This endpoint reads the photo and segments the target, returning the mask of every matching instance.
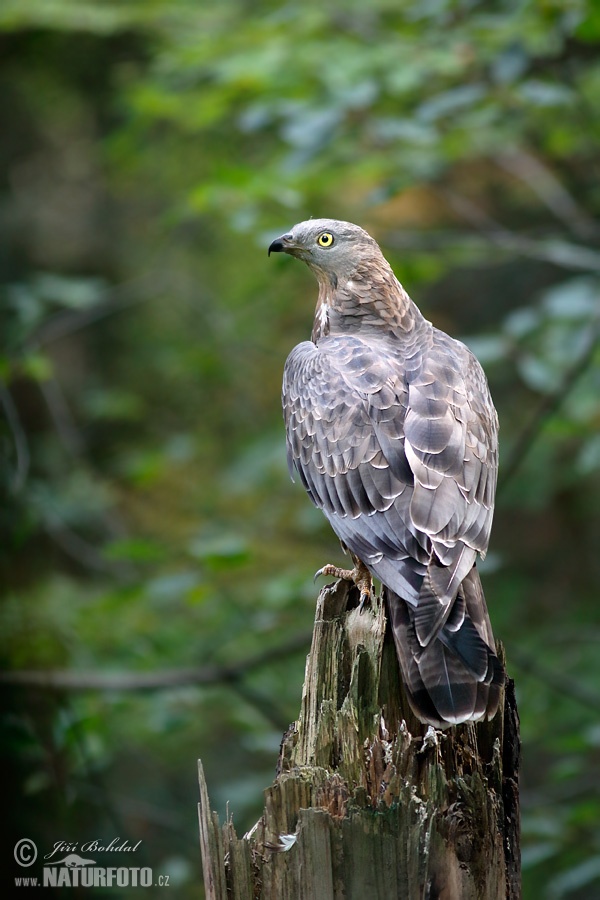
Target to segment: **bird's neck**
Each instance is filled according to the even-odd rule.
[[[418,324],[425,321],[419,311],[386,263],[385,265],[359,267],[352,273],[352,277],[333,283],[327,276],[319,277],[319,292],[311,338],[315,342],[327,335],[364,332],[382,335],[388,334],[401,336],[413,331]]]

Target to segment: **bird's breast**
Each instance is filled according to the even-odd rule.
[[[314,342],[329,334],[330,328],[330,314],[331,306],[329,297],[323,295],[319,300],[315,314],[313,329],[311,337]]]

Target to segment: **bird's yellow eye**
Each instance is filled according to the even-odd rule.
[[[317,238],[317,243],[322,247],[329,248],[334,242],[334,238],[332,234],[328,232],[322,232]]]

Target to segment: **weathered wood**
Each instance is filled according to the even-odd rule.
[[[207,900],[358,900],[435,900],[518,900],[520,893],[518,780],[519,746],[518,720],[512,683],[508,683],[500,710],[491,722],[456,727],[440,733],[419,723],[412,714],[402,690],[394,647],[387,627],[383,601],[377,600],[371,609],[358,612],[356,589],[341,581],[319,595],[311,650],[308,656],[300,717],[283,738],[276,779],[265,792],[265,813],[250,833],[239,839],[230,820],[220,829],[216,814],[211,813],[203,773],[200,765],[200,833]]]

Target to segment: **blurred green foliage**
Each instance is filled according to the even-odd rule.
[[[5,0],[0,11],[0,195],[1,447],[5,482],[1,654],[5,668],[139,673],[193,666],[225,667],[266,655],[243,674],[206,685],[151,691],[49,691],[3,686],[3,761],[15,771],[7,789],[15,837],[30,836],[45,848],[59,840],[142,839],[139,863],[169,874],[179,897],[197,897],[201,880],[195,820],[195,759],[202,755],[213,800],[223,815],[227,800],[239,830],[251,826],[262,807],[261,790],[272,778],[281,732],[298,713],[303,671],[302,636],[310,632],[315,594],[310,573],[340,553],[324,521],[287,475],[279,403],[281,370],[291,346],[308,335],[316,290],[309,273],[287,260],[265,258],[269,239],[310,214],[352,219],[373,231],[411,294],[434,323],[469,342],[485,364],[501,419],[503,478],[484,582],[496,634],[505,641],[519,696],[524,754],[522,785],[524,897],[578,900],[600,896],[600,665],[597,605],[600,582],[600,298],[600,15],[594,2],[438,0],[292,4],[148,0]]]

